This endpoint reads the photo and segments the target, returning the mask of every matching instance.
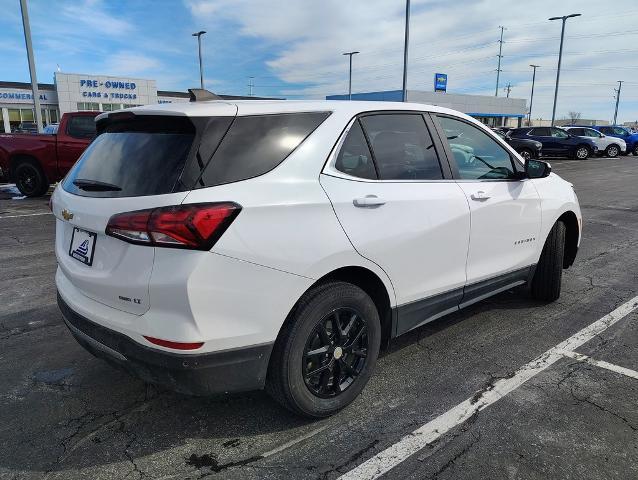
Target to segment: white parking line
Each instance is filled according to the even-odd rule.
[[[571,351],[564,351],[560,352],[563,356],[567,357],[583,362],[627,376],[638,380],[638,371],[633,370],[620,366],[603,361],[597,360],[592,358],[588,356],[577,352]]]
[[[0,219],[14,218],[25,217],[35,216],[48,215],[52,215],[52,213],[50,212],[40,212],[42,213],[22,214],[14,215],[0,216]]]
[[[528,380],[549,367],[562,358],[564,352],[574,350],[601,333],[638,308],[638,295],[616,309],[539,356],[516,371],[512,377],[499,380],[494,383],[492,388],[471,397],[407,435],[397,442],[339,478],[341,480],[374,480],[390,470],[455,427],[465,422],[475,414],[491,405],[522,385]]]

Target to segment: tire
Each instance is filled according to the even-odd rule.
[[[636,144],[635,144],[633,149],[632,152],[634,156],[638,156],[638,143]]]
[[[380,347],[381,329],[379,314],[373,301],[363,290],[352,284],[344,282],[331,282],[312,289],[301,298],[287,320],[275,344],[271,357],[266,384],[266,391],[280,404],[293,412],[306,417],[317,418],[327,417],[344,408],[356,398],[367,383],[374,370]],[[342,327],[338,331],[335,327],[336,322]],[[336,374],[338,381],[334,380]]]
[[[532,280],[531,291],[533,298],[551,303],[560,297],[565,245],[565,235],[566,229],[565,224],[559,221],[552,228],[546,240]]]
[[[534,157],[532,151],[526,148],[524,148],[520,150],[519,153],[523,158],[525,160],[533,159]]]
[[[616,144],[612,144],[607,147],[605,151],[605,155],[610,158],[614,158],[618,156],[620,152],[620,148]]]
[[[48,191],[49,185],[48,181],[44,173],[36,161],[31,159],[24,159],[18,161],[13,170],[13,178],[19,191],[24,195],[28,197],[38,197],[42,196]]]
[[[586,160],[590,155],[590,148],[584,145],[578,145],[574,151],[574,157],[579,160]]]

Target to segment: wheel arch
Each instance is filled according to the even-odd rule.
[[[565,224],[566,229],[565,238],[565,250],[563,264],[563,268],[568,268],[574,263],[578,249],[579,231],[579,226],[577,216],[573,211],[570,210],[563,213],[557,220],[557,222],[561,222]]]
[[[324,284],[331,282],[340,281],[347,282],[357,286],[366,292],[374,302],[380,317],[382,332],[382,345],[390,340],[392,331],[393,315],[391,295],[395,292],[389,292],[383,280],[375,272],[368,268],[357,265],[351,265],[337,268],[327,273],[319,278],[305,290],[290,310],[277,335],[277,341],[281,337],[282,333],[291,321],[293,317],[300,300],[310,292]]]

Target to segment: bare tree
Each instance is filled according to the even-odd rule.
[[[568,113],[568,117],[573,125],[575,123],[581,118],[581,112],[569,111]]]

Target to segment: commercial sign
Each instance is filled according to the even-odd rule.
[[[136,90],[137,86],[135,82],[110,80],[103,82],[93,79],[86,79],[80,79],[79,85],[82,97],[89,99],[100,98],[100,99],[123,100],[121,99],[133,100],[137,98]]]
[[[447,88],[447,74],[439,73],[435,73],[434,78],[434,92],[439,91],[446,92]]]
[[[24,103],[33,104],[33,97],[32,92],[23,90],[5,89],[0,89],[0,103],[6,104],[17,103]],[[44,104],[53,104],[57,103],[57,95],[51,91],[40,91],[39,96],[40,102]]]

